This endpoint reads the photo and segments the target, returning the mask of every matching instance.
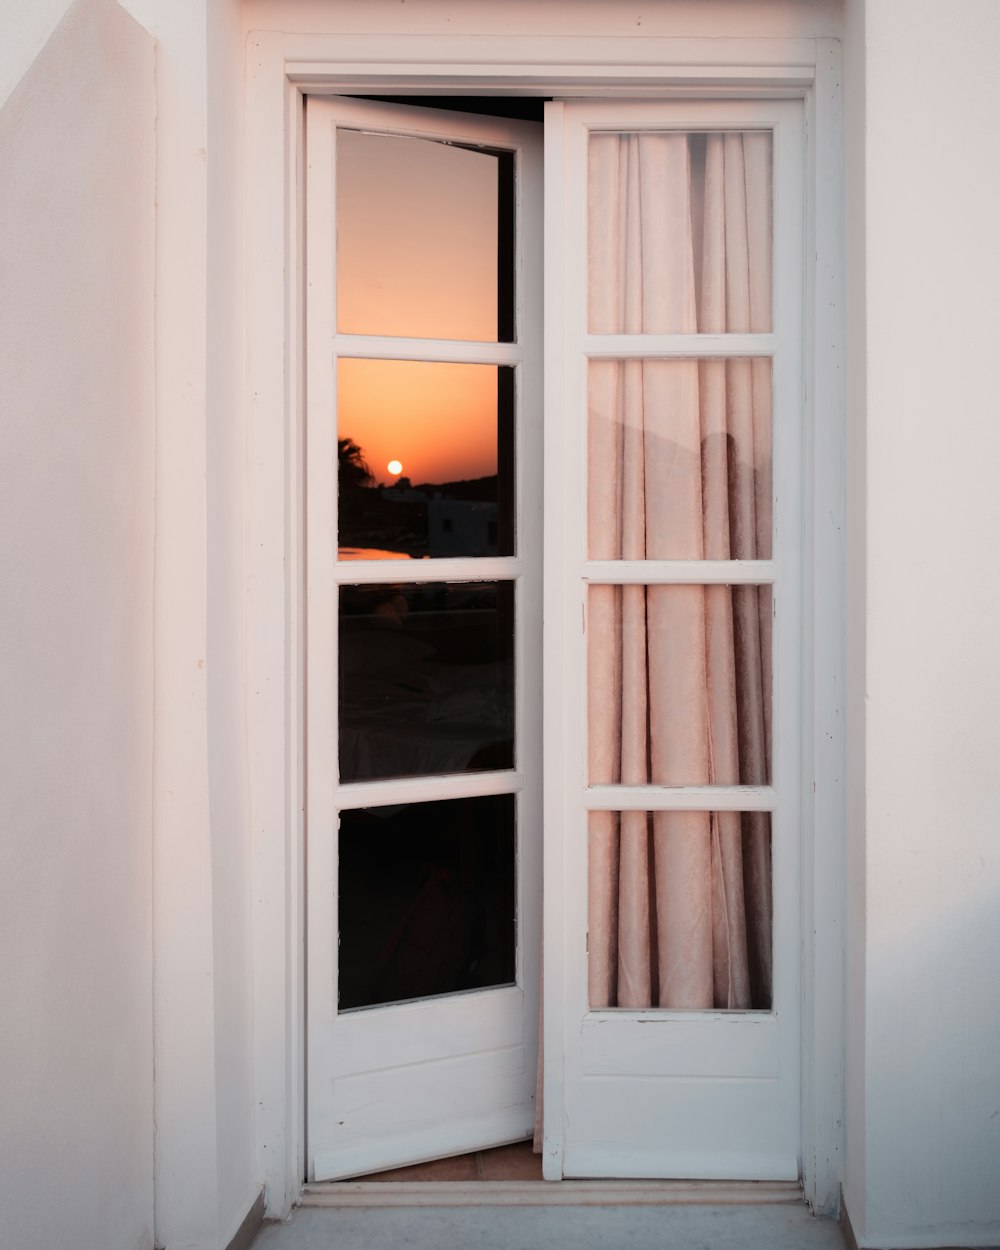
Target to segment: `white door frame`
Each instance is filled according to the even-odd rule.
[[[807,141],[806,385],[803,438],[803,630],[807,641],[803,674],[802,949],[802,1172],[805,1195],[819,1213],[837,1211],[843,1152],[843,968],[844,864],[843,725],[844,482],[842,151],[839,42],[829,39],[709,39],[630,37],[609,41],[586,37],[426,36],[251,33],[246,48],[246,239],[244,284],[246,501],[247,732],[252,837],[257,1158],[269,1216],[282,1219],[300,1194],[304,1169],[303,674],[302,489],[303,335],[302,331],[303,93],[575,96],[803,98]]]

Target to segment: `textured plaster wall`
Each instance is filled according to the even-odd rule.
[[[1000,983],[988,956],[1000,949],[1000,731],[997,651],[1000,416],[991,377],[998,324],[1000,178],[995,129],[1000,10],[990,0],[912,1],[847,0],[846,62],[849,391],[849,759],[847,1199],[857,1232],[867,1246],[998,1243]],[[61,0],[6,6],[0,60],[0,237],[15,241],[0,258],[0,372],[5,388],[0,510],[4,574],[0,597],[0,727],[0,946],[0,1060],[9,1074],[0,1111],[0,1204],[12,1246],[96,1246],[151,1245],[150,844],[153,513],[152,322],[153,53],[150,39],[110,0],[78,0],[63,25]],[[158,42],[157,398],[157,827],[158,1227],[170,1248],[223,1246],[255,1195],[246,760],[242,758],[242,493],[239,332],[240,27],[307,30],[562,33],[605,34],[836,36],[840,7],[829,0],[644,4],[353,0],[127,0]]]
[[[0,41],[0,103],[6,100],[44,47],[69,8],[68,0],[35,0],[30,4],[18,3],[14,0],[5,0],[0,9],[3,37]]]
[[[157,41],[157,209],[156,718],[156,773],[154,789],[154,859],[156,1095],[156,1234],[170,1250],[214,1250],[227,1244],[258,1195],[260,1171],[254,1129],[251,891],[244,710],[243,581],[241,258],[242,45],[238,0],[135,0]]]
[[[0,111],[0,371],[3,393],[0,469],[0,912],[0,1071],[0,1204],[3,1244],[23,1250],[73,1246],[142,1249],[153,1246],[151,934],[152,605],[154,73],[152,40],[111,0],[78,0],[61,22],[54,6],[5,22],[4,64],[20,77]]]
[[[242,415],[243,358],[242,321],[234,312],[242,297],[242,232],[238,195],[242,177],[243,44],[240,35],[240,0],[214,0],[208,7],[207,46],[210,67],[207,124],[208,261],[206,398],[207,420],[206,463],[210,505],[207,511],[208,651],[208,746],[215,958],[215,1066],[217,1107],[218,1229],[222,1239],[232,1236],[257,1194],[261,1174],[256,1155],[251,900],[251,849],[245,715],[244,462]]]
[[[1000,1244],[1000,985],[996,960],[1000,945],[1000,664],[998,660],[1000,493],[1000,407],[996,379],[996,345],[1000,338],[1000,166],[997,134],[1000,7],[988,0],[957,0],[946,9],[930,0],[907,3],[904,22],[894,0],[869,0],[849,14],[854,63],[864,87],[863,138],[864,354],[852,357],[865,410],[853,410],[855,506],[867,545],[863,653],[865,729],[863,770],[855,769],[854,815],[852,887],[864,889],[865,930],[855,932],[849,1000],[848,1207],[860,1240],[873,1247]]]
[[[409,0],[403,4],[398,0],[244,0],[245,21],[248,29],[284,29],[290,31],[340,31],[346,33],[471,33],[609,35],[650,35],[685,37],[744,36],[800,37],[837,36],[840,28],[840,0],[692,0],[564,0],[502,0]]]

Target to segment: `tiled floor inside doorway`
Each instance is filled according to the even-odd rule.
[[[403,1182],[542,1181],[541,1155],[534,1154],[531,1141],[519,1143],[353,1178],[358,1181],[373,1182]]]

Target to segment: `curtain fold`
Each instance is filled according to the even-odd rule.
[[[589,367],[588,544],[591,559],[755,559],[771,555],[771,374],[768,360],[592,361]],[[588,617],[589,766],[591,784],[762,784],[770,779],[771,594],[755,586],[591,586]],[[592,333],[767,331],[771,328],[771,141],[767,134],[690,135],[592,135],[589,170],[589,320]],[[589,986],[591,1007],[745,1008],[770,1006],[771,928],[770,818],[766,812],[592,812],[589,827]]]

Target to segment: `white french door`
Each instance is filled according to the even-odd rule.
[[[799,829],[803,168],[800,102],[607,102],[549,104],[546,119],[546,415],[545,1176],[794,1179],[800,1166]]]
[[[422,109],[311,97],[307,107],[307,915],[308,1175],[313,1180],[342,1177],[509,1142],[532,1132],[538,1036],[540,912],[541,465],[540,150],[537,127]]]
[[[543,809],[545,904],[544,1168],[546,1176],[794,1179],[800,1172],[800,756],[803,139],[800,101],[577,101],[547,106],[545,129],[545,571],[542,595],[541,146],[534,127],[431,110],[310,96],[307,111],[307,809],[308,1171],[311,1180],[347,1176],[514,1140],[532,1130],[538,1022]],[[543,808],[541,696],[545,685]]]

